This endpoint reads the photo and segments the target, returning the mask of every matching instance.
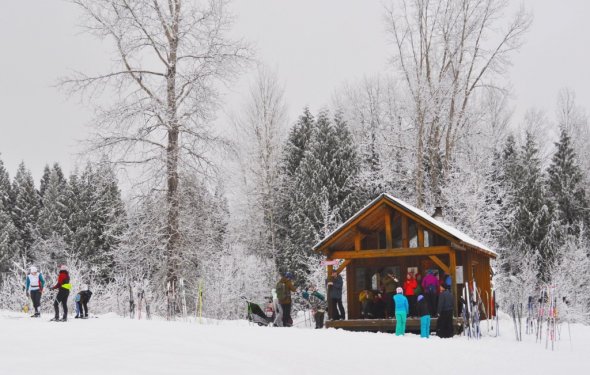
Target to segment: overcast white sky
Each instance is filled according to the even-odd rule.
[[[60,162],[67,173],[77,164],[78,140],[86,138],[93,112],[74,99],[68,99],[53,86],[58,78],[73,70],[96,71],[109,62],[106,46],[86,35],[81,35],[77,26],[77,9],[63,0],[0,0],[0,156],[13,176],[19,163],[23,160],[38,180],[46,163]],[[232,8],[237,17],[235,32],[255,44],[259,58],[277,70],[286,87],[286,96],[292,119],[298,114],[303,106],[310,105],[314,110],[329,103],[334,90],[343,83],[387,69],[388,48],[382,21],[382,2],[378,0],[234,0]],[[534,21],[524,46],[513,60],[514,65],[510,71],[517,117],[530,107],[543,108],[551,116],[558,91],[564,86],[575,90],[580,104],[590,110],[590,0],[527,0],[523,4],[534,13]],[[236,107],[239,89],[228,97],[229,105]]]

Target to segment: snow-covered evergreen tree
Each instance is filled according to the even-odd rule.
[[[551,164],[548,169],[548,177],[549,191],[559,218],[562,224],[567,227],[567,231],[572,234],[574,229],[579,227],[575,224],[582,222],[586,225],[590,225],[590,206],[586,197],[581,169],[577,161],[575,152],[571,144],[571,139],[566,129],[562,127],[559,142],[556,143],[556,151],[553,156]]]
[[[12,210],[14,223],[19,233],[19,259],[34,260],[36,256],[31,253],[31,249],[37,237],[38,233],[37,223],[39,215],[40,205],[39,196],[35,186],[33,178],[29,170],[25,166],[22,162],[18,168],[13,184],[13,197]]]
[[[540,255],[540,277],[547,277],[547,271],[552,261],[553,242],[551,241],[553,212],[551,203],[548,198],[545,183],[545,177],[543,173],[536,143],[533,135],[527,132],[525,142],[520,152],[517,165],[507,164],[507,175],[514,179],[511,185],[514,190],[508,203],[508,216],[510,220],[507,237],[511,250],[522,255],[537,251]]]
[[[8,272],[11,260],[15,258],[18,252],[18,232],[13,223],[9,210],[4,206],[4,202],[0,198],[0,281],[2,281],[4,273]]]
[[[11,200],[13,199],[12,192],[12,187],[10,182],[10,178],[8,173],[4,166],[3,162],[0,158],[0,199],[4,205],[4,209],[6,210],[10,209],[12,203]]]
[[[311,247],[355,212],[363,202],[363,195],[358,182],[358,175],[360,164],[352,138],[346,124],[338,114],[333,121],[326,110],[318,114],[310,137],[303,150],[303,157],[299,159],[301,148],[287,148],[287,156],[292,156],[293,160],[287,159],[287,165],[296,165],[300,161],[291,178],[286,178],[289,187],[287,196],[289,210],[287,249],[283,252],[280,266],[302,275],[309,274],[308,258],[318,256],[312,253]],[[301,129],[296,128],[292,133],[290,139]],[[310,118],[305,113],[304,118]]]
[[[64,178],[61,170],[56,163],[52,169],[48,185],[42,200],[42,207],[39,213],[38,228],[42,241],[48,241],[50,240],[56,243],[67,243],[67,240],[72,238],[73,232],[68,225],[70,214],[68,204],[68,185]],[[57,253],[49,254],[51,259],[55,260],[59,259],[63,259],[66,249],[56,249]]]
[[[48,186],[51,173],[51,169],[50,169],[49,165],[45,165],[42,177],[40,181],[40,186],[39,193],[41,197],[43,197]]]

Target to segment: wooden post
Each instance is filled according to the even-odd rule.
[[[422,225],[418,224],[417,227],[417,236],[418,246],[419,248],[423,248],[424,246],[424,229]]]
[[[458,308],[458,301],[456,275],[456,250],[452,249],[449,255],[450,261],[450,274],[452,282],[451,289],[454,299],[454,306],[453,311],[455,316],[457,316]]]
[[[330,302],[330,297],[329,299],[330,291],[331,287],[327,285],[327,282],[331,281],[332,277],[331,275],[333,270],[333,266],[328,264],[327,268],[326,295],[326,299],[328,303],[328,314],[330,318],[331,319],[332,319],[333,313],[333,307],[331,303]],[[328,259],[326,260],[330,260],[332,259]]]
[[[408,219],[406,216],[402,216],[402,247],[405,248],[409,248],[409,236]]]
[[[361,250],[361,235],[360,231],[357,230],[355,234],[354,243],[355,241],[355,251],[357,251],[357,252]]]
[[[392,249],[393,247],[392,233],[391,220],[391,214],[389,210],[387,210],[385,216],[385,222],[386,242],[386,248],[388,249]]]
[[[473,256],[470,250],[467,250],[464,259],[465,257],[465,263],[464,265],[465,269],[464,273],[466,277],[465,278],[464,282],[466,284],[472,280],[473,280],[472,264],[472,258]]]

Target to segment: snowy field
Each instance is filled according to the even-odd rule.
[[[59,323],[48,322],[49,315],[37,320],[20,313],[0,312],[0,375],[32,373],[46,375],[71,373],[92,374],[322,374],[442,374],[586,374],[590,366],[590,326],[572,326],[572,345],[566,333],[555,352],[545,350],[543,345],[535,344],[534,337],[526,337],[522,344],[515,341],[508,321],[501,321],[502,336],[498,338],[488,337],[478,341],[470,341],[463,337],[444,340],[432,336],[428,341],[410,333],[402,338],[390,334],[356,333],[330,329],[322,330],[254,327],[243,321],[219,322],[199,324],[193,322],[139,321],[110,316]]]

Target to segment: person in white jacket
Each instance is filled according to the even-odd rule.
[[[40,304],[42,292],[45,285],[45,281],[42,275],[35,266],[30,266],[30,272],[27,276],[26,281],[26,291],[27,295],[31,298],[35,312],[31,317],[40,317]]]

